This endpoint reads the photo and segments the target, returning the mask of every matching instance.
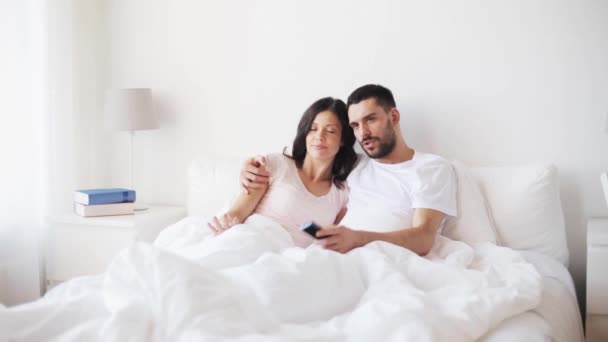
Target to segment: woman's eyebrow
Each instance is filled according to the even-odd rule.
[[[323,124],[315,122],[313,122],[313,125],[317,124],[315,125],[331,126],[335,126],[337,127],[341,125],[333,123]]]

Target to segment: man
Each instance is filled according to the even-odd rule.
[[[368,84],[357,89],[349,96],[347,103],[350,125],[359,143],[368,157],[362,156],[357,166],[347,179],[350,190],[347,214],[339,225],[327,226],[317,232],[316,237],[326,237],[319,241],[325,248],[343,253],[375,241],[386,241],[409,249],[420,255],[425,255],[430,251],[446,216],[456,216],[456,176],[450,163],[439,156],[415,151],[406,144],[399,126],[401,117],[390,90],[379,85]],[[250,159],[246,162],[240,174],[244,187],[262,187],[268,184],[268,174],[264,168],[264,159],[259,157]]]

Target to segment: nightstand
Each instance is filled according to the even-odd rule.
[[[608,218],[595,218],[588,221],[587,230],[587,279],[586,302],[586,342],[608,341],[608,272],[606,272],[608,264]]]
[[[48,218],[48,229],[46,241],[45,261],[46,271],[46,285],[47,289],[63,281],[79,276],[102,273],[107,267],[114,256],[135,241],[143,241],[152,242],[161,230],[185,217],[186,211],[184,207],[152,205],[146,210],[138,211],[133,215],[97,217],[82,217],[72,213],[57,215]]]

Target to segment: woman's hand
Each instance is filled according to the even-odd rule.
[[[224,214],[218,219],[215,215],[211,221],[207,223],[209,229],[216,235],[218,235],[224,232],[233,226],[241,223],[241,221],[238,217],[228,214]]]

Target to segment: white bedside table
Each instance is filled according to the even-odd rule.
[[[72,213],[57,215],[48,218],[48,229],[45,254],[46,280],[45,284],[47,289],[61,282],[78,276],[102,273],[115,255],[136,240],[152,242],[161,230],[185,217],[186,211],[184,207],[150,205],[148,210],[138,211],[133,215],[97,217],[82,217]]]
[[[591,342],[608,341],[608,237],[608,218],[593,218],[588,220],[587,231],[587,279],[586,302],[586,341]]]

